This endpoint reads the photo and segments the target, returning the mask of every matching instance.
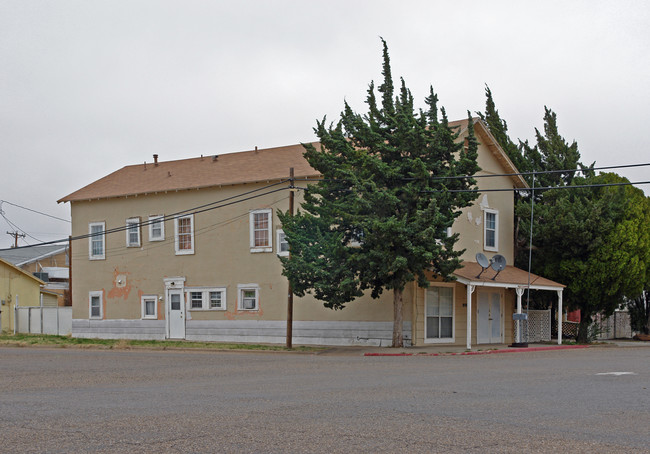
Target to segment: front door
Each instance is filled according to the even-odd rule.
[[[182,290],[174,290],[170,289],[167,293],[167,314],[169,338],[178,339],[185,339],[185,305],[183,299],[183,294]]]
[[[503,343],[502,332],[503,321],[502,312],[502,300],[500,291],[480,291],[478,295],[477,320],[477,343]]]

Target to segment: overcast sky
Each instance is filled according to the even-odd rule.
[[[154,152],[164,161],[313,141],[315,121],[326,115],[335,121],[346,99],[356,111],[363,111],[368,82],[381,80],[381,36],[388,41],[394,77],[404,77],[420,108],[431,84],[451,119],[465,118],[467,111],[485,110],[484,84],[488,84],[513,139],[534,139],[534,127],[541,128],[545,104],[557,113],[560,131],[568,141],[577,140],[583,161],[601,166],[650,162],[647,110],[650,103],[650,2],[642,1],[475,1],[238,1],[0,0],[0,199],[69,220],[70,204],[56,204],[56,200],[126,165],[151,162]],[[21,245],[67,237],[70,224],[41,216],[5,203],[0,207],[7,219],[30,235]],[[5,232],[17,229],[0,217],[0,249],[14,242]],[[649,180],[650,168],[618,172],[634,181]]]

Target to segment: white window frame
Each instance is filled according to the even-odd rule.
[[[89,225],[89,260],[105,260],[106,254],[106,247],[105,234],[106,230],[105,226],[105,222],[90,222]],[[101,241],[102,253],[100,254],[93,254],[93,241]],[[102,230],[102,235],[93,235],[92,229],[97,226],[101,226]]]
[[[103,292],[99,291],[90,291],[89,294],[89,319],[103,319]],[[92,316],[92,307],[93,309],[92,302],[94,297],[97,297],[99,300],[99,316]]]
[[[157,295],[142,295],[141,300],[141,319],[152,319],[157,320],[158,316],[158,303],[159,299]],[[146,301],[151,301],[154,300],[154,314],[150,315],[146,314]]]
[[[126,247],[141,247],[141,238],[140,217],[134,217],[126,219]],[[137,241],[132,242],[130,236],[134,231],[137,235]],[[136,230],[132,230],[134,225]]]
[[[498,250],[499,224],[498,210],[491,209],[485,208],[483,211],[483,220],[484,218],[483,227],[483,250],[497,252]],[[493,214],[495,218],[494,239],[494,245],[487,245],[488,221],[488,214]]]
[[[278,256],[286,257],[289,256],[289,248],[287,240],[286,242],[286,237],[284,233],[283,229],[277,229],[276,233],[277,253]],[[282,247],[283,243],[287,245],[287,250],[282,251]]]
[[[435,283],[435,285],[430,285],[428,289],[425,289],[424,306],[424,343],[455,343],[456,312],[456,306],[455,302],[456,296],[456,291],[455,284]],[[436,338],[427,338],[427,320],[428,290],[435,287],[442,288],[451,288],[452,294],[452,337]]]
[[[185,287],[184,289],[188,306],[188,310],[193,311],[227,311],[227,294],[226,287]],[[219,292],[223,295],[221,297],[222,305],[223,306],[214,308],[210,307],[210,292]],[[202,304],[201,308],[196,308],[192,307],[191,292],[199,292],[203,295],[201,300]]]
[[[175,233],[175,251],[176,255],[189,255],[194,254],[195,248],[194,222],[194,217],[192,213],[188,215],[180,216],[174,219]],[[182,219],[190,219],[190,226],[191,230],[190,234],[191,244],[191,249],[180,249],[179,238],[179,221]]]
[[[273,252],[272,221],[272,209],[259,209],[250,211],[249,217],[250,239],[250,252],[254,253],[263,252]],[[268,218],[268,224],[266,229],[268,237],[268,244],[263,246],[257,246],[255,243],[255,222],[254,222],[256,214],[267,214]]]
[[[163,241],[165,238],[165,226],[164,215],[152,215],[148,217],[149,223],[149,241]],[[154,225],[159,222],[160,228],[160,236],[154,236]]]
[[[237,305],[238,311],[252,312],[253,311],[259,311],[260,304],[259,295],[259,285],[255,284],[238,284],[238,290]],[[245,291],[255,291],[255,303],[254,308],[244,308],[243,299],[243,295]]]

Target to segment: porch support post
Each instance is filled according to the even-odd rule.
[[[562,324],[563,314],[562,289],[558,290],[557,289],[558,299],[558,345],[562,345]]]
[[[467,350],[471,350],[471,339],[472,329],[471,331],[472,323],[472,294],[475,289],[475,285],[468,284],[467,287],[467,327],[466,346]]]
[[[524,321],[520,319],[515,320],[516,329],[516,337],[514,341],[516,345],[523,345],[524,341],[523,337],[523,333]],[[522,297],[525,289],[521,287],[517,287],[516,290],[517,301],[516,314],[522,314]]]
[[[521,314],[522,312],[522,297],[524,292],[524,288],[520,287],[516,287],[517,303],[517,308],[516,313]]]

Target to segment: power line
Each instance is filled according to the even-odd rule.
[[[4,214],[4,212],[0,211],[0,216],[12,227],[21,232],[22,232],[22,235],[23,241],[27,242],[24,240],[25,236],[28,236],[33,239],[40,242],[43,241],[29,234],[24,230],[19,227],[14,223],[9,220]],[[17,241],[16,243],[15,242],[17,248]]]
[[[249,216],[249,212],[245,212],[227,219],[221,220],[215,223],[201,227],[195,231],[195,237],[199,237],[221,227],[229,224],[238,220]],[[132,254],[136,254],[140,252],[140,248],[125,248],[124,245],[118,245],[110,248],[106,248],[106,254],[112,257],[119,257]],[[176,241],[173,235],[161,241],[149,242],[146,250],[148,251],[162,247],[168,247]],[[73,253],[73,258],[82,258],[87,256],[86,251]],[[283,201],[288,199],[290,197],[286,196],[270,204],[270,206],[274,206]]]
[[[9,202],[5,200],[0,200],[0,204],[5,203],[9,205],[39,214],[45,216],[65,222],[70,223],[72,221],[65,219],[55,216],[32,209],[19,205]]]
[[[433,180],[454,179],[477,178],[485,178],[511,176],[535,176],[545,174],[567,173],[576,172],[585,173],[591,171],[610,170],[614,169],[629,168],[650,166],[650,163],[641,163],[639,164],[634,164],[614,166],[610,166],[579,169],[548,170],[540,171],[520,172],[516,173],[496,174],[468,175],[441,177],[432,177]],[[535,188],[539,190],[543,188]]]
[[[585,173],[591,171],[611,170],[616,169],[628,168],[645,167],[650,166],[650,163],[640,163],[634,164],[612,166],[596,167],[592,168],[588,167],[583,169],[572,169],[550,170],[511,173],[495,174],[467,175],[445,176],[438,177],[434,176],[427,179],[431,180],[465,179],[472,178],[486,178],[499,177],[522,176],[528,176],[546,174],[566,173],[577,172]],[[308,178],[296,178],[295,181],[317,182],[320,181],[348,181],[344,179],[332,179],[318,178],[314,179]],[[424,178],[402,178],[401,181],[415,181],[424,180]],[[539,190],[543,188],[535,188]]]
[[[245,195],[251,194],[287,182],[287,180],[281,180],[281,181],[259,188],[250,191],[213,202],[177,212],[170,215],[166,215],[162,218],[139,222],[138,226],[145,226],[161,220],[165,221],[178,218],[188,214],[197,214],[231,205],[267,195],[277,192],[290,189],[288,188],[281,188],[244,198],[240,200],[231,200],[240,198]],[[106,230],[102,232],[92,234],[90,233],[53,241],[43,242],[36,245],[18,247],[20,248],[57,244],[65,242],[84,239],[94,236],[100,236],[127,230],[129,226],[126,225]],[[0,251],[5,250],[9,249],[0,249]],[[229,201],[228,203],[222,203]]]
[[[603,187],[624,186],[628,186],[650,184],[650,181],[643,181],[641,182],[630,182],[616,183],[598,184],[578,185],[556,186],[536,187],[532,190],[536,191],[558,189],[568,189],[591,188]],[[498,188],[496,189],[461,189],[455,190],[451,189],[445,190],[439,190],[419,191],[422,193],[439,193],[443,192],[456,193],[472,193],[497,192],[531,191],[531,188]]]

